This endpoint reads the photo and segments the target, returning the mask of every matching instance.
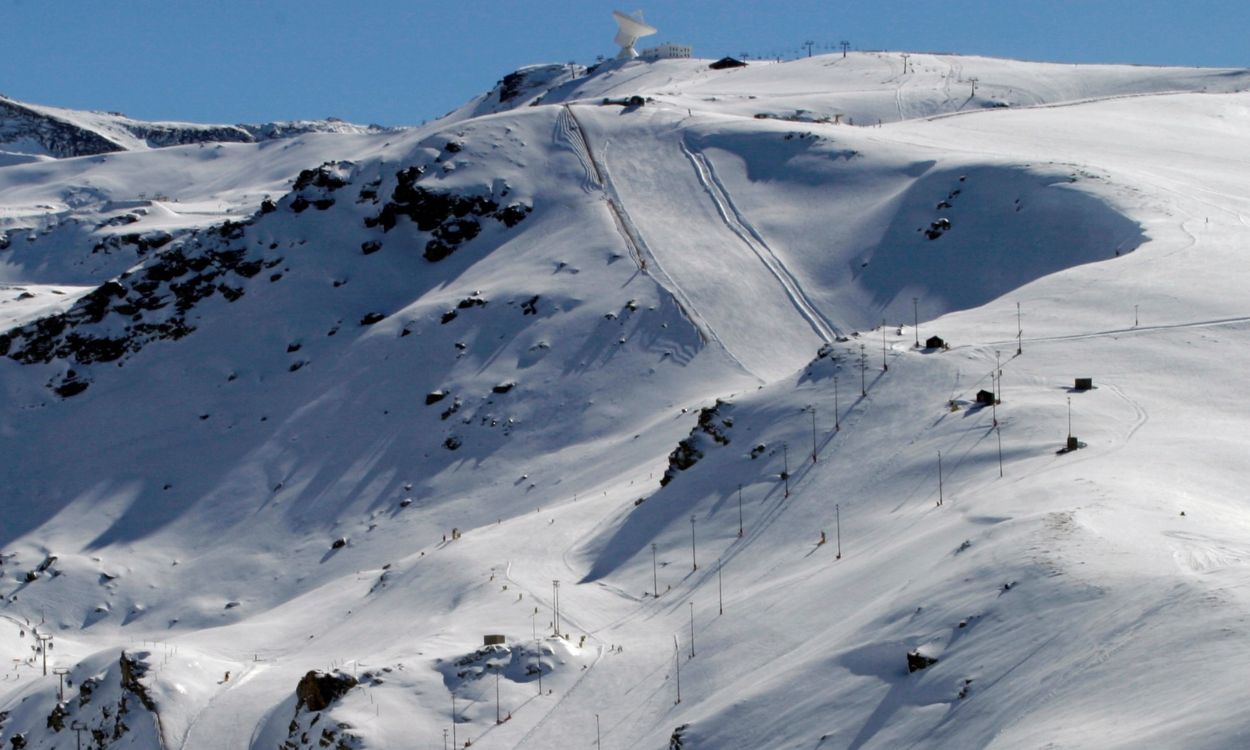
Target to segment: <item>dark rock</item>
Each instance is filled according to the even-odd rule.
[[[442,420],[446,420],[456,413],[461,408],[461,402],[458,398],[453,400],[453,404],[443,411],[440,416]]]
[[[446,312],[441,316],[441,323],[446,324],[450,322],[455,319],[458,315],[457,311],[453,309]]]
[[[147,665],[139,661],[131,659],[124,651],[120,659],[121,675],[121,684],[123,688],[138,697],[143,706],[152,712],[156,713],[156,706],[147,689],[140,680],[147,674],[148,669]]]
[[[382,243],[376,240],[370,240],[361,244],[361,250],[364,255],[369,255],[374,253],[381,249]]]
[[[924,669],[938,662],[937,658],[928,656],[921,653],[917,649],[907,653],[907,660],[908,672],[911,673]]]
[[[53,388],[54,393],[63,398],[69,398],[79,394],[86,390],[90,384],[83,380],[76,380],[69,380]]]
[[[94,691],[99,685],[99,680],[93,677],[84,679],[79,685],[78,703],[80,708],[84,707],[89,704],[93,696]]]
[[[429,240],[426,244],[423,256],[430,262],[437,262],[448,257],[455,251],[455,247],[438,238]]]
[[[536,306],[540,298],[539,295],[535,295],[528,300],[524,301],[521,305],[523,315],[537,315],[537,311]]]
[[[508,206],[495,214],[495,218],[502,222],[506,227],[511,228],[518,224],[532,212],[532,207],[524,204],[515,203]]]
[[[366,314],[361,318],[360,325],[364,326],[368,325],[372,325],[385,319],[386,315],[379,312],[371,312]]]
[[[450,436],[444,441],[443,445],[446,449],[454,451],[461,447],[462,443],[461,439],[455,436]]]
[[[661,486],[665,486],[675,478],[678,472],[689,469],[704,456],[704,448],[709,437],[714,444],[728,445],[730,441],[726,431],[733,426],[733,418],[722,414],[722,410],[728,410],[728,403],[718,399],[714,405],[701,410],[698,420],[689,437],[681,441],[669,456],[669,465],[660,481]]]
[[[331,545],[331,549],[341,549],[347,545],[348,541],[345,537],[340,537],[335,539]]]
[[[931,223],[928,229],[924,232],[926,237],[931,240],[937,239],[952,227],[951,222],[945,218],[940,218]]]
[[[355,166],[350,162],[329,161],[314,169],[307,169],[300,172],[293,185],[293,190],[300,191],[311,186],[329,191],[334,191],[347,185],[348,181],[340,173]]]
[[[444,391],[438,389],[427,394],[425,398],[425,404],[430,405],[434,404],[444,399],[448,394]]]
[[[323,711],[358,684],[357,680],[349,675],[338,672],[328,673],[314,670],[308,672],[299,682],[296,689],[297,703],[296,710],[304,709],[311,712]]]
[[[515,388],[516,384],[515,382],[506,382],[497,385],[492,388],[492,392],[498,394],[506,394]]]

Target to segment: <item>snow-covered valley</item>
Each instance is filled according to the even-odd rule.
[[[0,746],[127,748],[439,748],[602,748],[1245,747],[1250,727],[1240,709],[1250,610],[1250,521],[1243,464],[1250,424],[1240,351],[1250,340],[1244,285],[1250,224],[1250,71],[1041,64],[916,53],[857,53],[715,71],[698,59],[528,68],[430,126],[400,131],[299,132],[249,143],[133,144],[114,152],[66,158],[6,151],[0,175]]]

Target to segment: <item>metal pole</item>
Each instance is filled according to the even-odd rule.
[[[600,724],[599,713],[595,713],[596,727],[596,747],[601,749]]]
[[[496,675],[496,723],[501,724],[502,723],[500,711],[500,701],[499,678],[499,670],[497,666],[494,671]]]
[[[458,744],[456,733],[455,695],[453,690],[451,694],[452,709],[452,713],[451,717],[452,721],[452,745],[454,749]]]
[[[58,698],[59,702],[64,702],[64,681],[65,675],[69,673],[70,669],[66,667],[54,667],[53,672],[59,677]]]
[[[448,750],[447,741],[448,743],[448,731],[445,727],[443,730],[443,734],[444,750]]]
[[[677,696],[676,703],[681,703],[680,682],[680,653],[677,635],[674,635],[675,656],[676,672],[676,680]]]
[[[47,674],[47,658],[48,644],[54,637],[50,634],[42,634],[36,633],[36,638],[40,641],[41,645],[40,650],[42,654],[43,674],[45,677]]]
[[[882,343],[883,365],[883,372],[888,370],[887,353],[886,330],[886,319],[883,317],[882,324]]]
[[[938,506],[942,505],[944,501],[943,492],[943,482],[942,469],[941,454],[939,450],[937,453],[938,457],[939,483],[939,497]]]
[[[843,54],[841,57],[846,58],[847,54],[847,50],[851,44],[847,41],[841,41],[840,44],[841,45]]]
[[[1003,476],[1002,450],[1001,435],[1001,429],[996,423],[995,428],[997,438],[998,450],[998,460],[1000,472],[1000,478],[1004,477]]]
[[[809,405],[809,409],[811,410],[812,422],[812,457],[813,463],[817,463],[817,439],[816,416],[816,410],[814,405]]]
[[[723,564],[721,559],[718,558],[717,570],[718,576],[718,613],[723,615],[723,592],[722,569]]]
[[[1138,310],[1139,307],[1136,303],[1134,306],[1134,327],[1137,327],[1139,325]]]
[[[743,511],[742,502],[742,486],[739,482],[738,489],[738,503],[740,526],[738,535],[741,539],[744,535]]]
[[[692,545],[692,571],[697,571],[697,562],[695,540],[695,527],[696,517],[692,514],[690,518],[691,523]]]
[[[996,378],[1001,376],[1001,351],[996,350],[996,366],[995,370]],[[997,384],[995,384],[995,401],[1000,400],[1000,395],[997,389]]]
[[[837,554],[835,559],[840,559],[842,555],[840,539],[840,505],[835,504],[836,533],[837,539]]]
[[[1017,355],[1022,354],[1022,334],[1021,311],[1020,303],[1018,301],[1017,304],[1018,333],[1017,336],[1018,342]]]
[[[553,580],[553,616],[554,632],[557,637],[561,635],[560,631],[559,614],[559,580]]]
[[[1072,435],[1071,420],[1071,397],[1067,397],[1068,417],[1068,438],[1070,439]]]
[[[81,750],[81,733],[88,730],[87,726],[76,720],[71,723],[71,729],[76,732],[76,746],[77,750]]]
[[[695,635],[694,622],[693,601],[689,601],[690,613],[690,630],[691,634],[690,645],[690,658],[693,659],[695,655]]]

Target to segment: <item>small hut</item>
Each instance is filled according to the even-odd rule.
[[[940,337],[935,335],[926,339],[925,344],[926,348],[931,349],[942,349],[947,348],[947,343]]]
[[[993,405],[996,400],[993,392],[982,389],[977,392],[975,399],[976,403],[983,406],[986,405]]]
[[[747,63],[732,57],[727,56],[716,61],[710,64],[709,68],[713,70],[718,70],[741,67],[745,67]]]
[[[506,640],[505,635],[501,634],[487,634],[483,636],[484,646],[499,645],[504,645]]]
[[[1090,390],[1094,388],[1092,378],[1088,377],[1079,377],[1075,379],[1075,383],[1074,390],[1081,391]]]

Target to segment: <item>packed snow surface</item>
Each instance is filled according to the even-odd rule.
[[[68,748],[78,728],[96,748],[440,748],[668,747],[673,748],[1246,747],[1243,666],[1250,657],[1250,520],[1242,461],[1250,442],[1246,249],[1250,239],[1250,72],[1235,70],[1056,65],[947,55],[856,53],[714,71],[694,60],[527,67],[434,124],[404,131],[307,133],[250,143],[207,142],[66,158],[13,147],[0,166],[0,746]],[[41,113],[105,132],[115,117],[42,108]]]

